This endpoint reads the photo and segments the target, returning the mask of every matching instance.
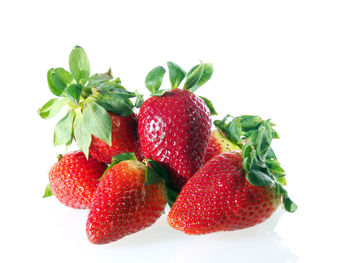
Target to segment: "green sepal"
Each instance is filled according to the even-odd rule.
[[[151,96],[157,96],[155,97],[161,96],[166,92],[168,91],[166,90],[158,90],[156,91],[151,93]]]
[[[242,115],[241,117],[240,115],[240,120],[242,128],[242,130],[247,131],[252,130],[250,129],[255,129],[255,130],[264,122],[259,116],[251,115]]]
[[[130,100],[121,96],[113,96],[110,94],[105,94],[107,95],[102,95],[96,99],[96,103],[100,105],[106,110],[121,116],[128,116],[134,113],[132,109],[133,107],[134,106]]]
[[[260,162],[256,156],[253,157],[251,163],[248,172],[247,170],[246,178],[250,184],[257,186],[263,186],[271,184],[275,181],[270,177],[268,169],[265,164]]]
[[[145,178],[145,182],[144,184],[145,186],[154,184],[163,183],[164,183],[164,178],[161,177],[158,173],[154,171],[151,167],[147,166],[146,171]]]
[[[73,83],[73,78],[71,74],[71,73],[62,68],[56,68],[51,71],[50,80],[56,91],[60,91],[55,95],[59,96],[62,95],[62,94],[69,85]]]
[[[87,86],[90,87],[96,86],[102,82],[106,82],[112,80],[113,78],[113,76],[110,68],[106,73],[97,73],[91,76],[89,79]],[[119,81],[120,83],[120,80]]]
[[[213,65],[210,63],[204,63],[204,69],[202,74],[200,78],[194,86],[189,89],[191,92],[195,92],[198,88],[205,84],[211,77],[213,73]],[[196,69],[199,65],[197,65],[193,67],[189,72],[190,73]]]
[[[98,180],[98,181],[102,179],[102,178],[107,172],[107,171],[115,165],[123,161],[130,160],[137,161],[137,159],[134,153],[132,152],[126,152],[128,153],[123,153],[116,155],[112,157],[112,162],[106,169],[102,175]]]
[[[43,197],[44,198],[48,197],[53,196],[53,194],[50,188],[50,187],[49,183],[48,183],[45,189],[45,191]]]
[[[71,110],[56,124],[54,131],[54,146],[56,146],[66,144],[70,142],[73,136],[73,123],[75,115],[75,111]]]
[[[204,64],[201,62],[200,64],[194,67],[188,72],[186,76],[186,80],[183,89],[185,90],[189,90],[192,92],[193,92],[198,88],[195,88],[197,83],[200,79],[201,78],[204,71]]]
[[[218,115],[218,114],[215,109],[211,101],[208,99],[202,96],[199,96],[205,103],[207,106],[209,110],[211,115],[213,116],[214,115]]]
[[[69,58],[69,64],[70,70],[75,80],[79,83],[85,84],[89,78],[90,74],[90,66],[88,58],[86,53],[83,48],[79,46],[75,46],[71,52]]]
[[[170,180],[170,178],[167,171],[157,162],[153,160],[149,159],[147,159],[147,162],[150,167],[161,177],[164,179],[167,190],[167,201],[170,207],[172,207],[173,203],[175,202],[178,195],[179,195],[179,191],[176,190],[172,184]]]
[[[37,111],[41,118],[45,119],[49,119],[57,115],[60,111],[65,105],[65,102],[57,98],[53,98],[55,99],[52,99],[47,102]]]
[[[139,93],[138,93],[137,89],[135,92],[136,96],[135,106],[136,108],[140,108],[144,101],[144,95]]]
[[[287,212],[295,212],[297,210],[298,206],[287,196],[283,196],[283,203],[284,207]]]
[[[178,65],[172,62],[167,62],[167,64],[169,72],[169,77],[171,85],[171,89],[173,89],[178,88],[182,81],[185,77],[186,76],[186,72]]]
[[[78,105],[80,100],[80,96],[82,92],[83,88],[82,84],[78,83],[77,84],[73,84],[69,85],[66,91],[68,97],[71,101],[72,102]]]
[[[64,89],[60,89],[61,86],[56,87],[51,79],[51,75],[53,74],[54,70],[54,68],[52,68],[48,70],[47,75],[47,79],[48,85],[50,90],[54,95],[59,96],[63,93]]]
[[[79,147],[82,151],[87,159],[89,158],[89,149],[91,142],[92,138],[90,132],[86,126],[84,121],[82,112],[80,110],[76,111],[76,116],[74,124],[74,137]]]
[[[84,104],[85,107],[83,113],[83,120],[85,125],[91,134],[92,134],[99,138],[105,142],[110,146],[111,144],[111,130],[112,126],[111,124],[111,120],[105,108],[104,108],[97,103],[93,101],[88,102]]]
[[[267,153],[270,148],[270,147],[272,140],[272,129],[270,125],[270,120],[268,120],[264,122],[264,124],[259,127],[258,131],[258,135],[256,139],[255,146],[256,144],[256,152],[260,159],[264,161],[265,161]]]
[[[156,92],[160,87],[165,73],[166,71],[162,66],[158,66],[150,71],[147,75],[145,79],[145,84],[148,90],[152,93]]]

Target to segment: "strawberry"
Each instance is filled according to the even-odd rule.
[[[134,154],[129,153],[116,155],[116,161],[111,164],[101,180],[95,193],[95,198],[91,204],[91,208],[86,225],[86,230],[88,238],[93,244],[104,244],[115,241],[125,236],[139,231],[150,226],[160,217],[164,210],[167,199],[166,190],[164,180],[160,177],[150,168],[137,161]]]
[[[210,159],[217,155],[221,153],[226,152],[233,150],[238,150],[240,149],[236,144],[232,142],[226,137],[222,133],[220,130],[215,130],[211,131],[211,136],[208,145],[205,157],[205,159],[204,163],[208,162]]]
[[[210,112],[207,105],[208,100],[196,96],[193,92],[210,78],[212,72],[212,68],[211,64],[201,64],[193,67],[187,75],[187,79],[182,90],[178,88],[186,73],[177,65],[171,62],[168,62],[170,80],[172,87],[172,91],[159,90],[165,71],[164,67],[158,67],[154,69],[147,75],[145,83],[147,87],[152,93],[152,97],[146,100],[142,105],[139,112],[138,129],[141,149],[146,158],[152,159],[160,163],[169,173],[170,179],[174,186],[178,191],[186,182],[204,163],[205,154],[210,136]]]
[[[188,234],[205,234],[220,231],[230,231],[250,227],[260,223],[269,218],[282,202],[287,211],[293,212],[298,208],[288,196],[287,192],[282,185],[285,181],[281,180],[276,168],[279,164],[270,146],[274,132],[269,121],[262,123],[253,135],[246,137],[247,141],[242,151],[222,153],[214,157],[203,166],[195,175],[190,178],[178,196],[168,215],[168,221],[169,225]],[[242,119],[240,116],[236,122],[237,127],[241,128]],[[240,129],[236,129],[236,134]]]
[[[50,189],[60,202],[69,207],[81,209],[89,208],[91,202],[94,197],[94,193],[97,188],[98,180],[102,175],[106,169],[106,165],[92,158],[87,159],[81,151],[77,151],[68,153],[61,157],[57,163],[53,165],[49,172],[49,187],[44,197],[50,196]]]
[[[112,143],[110,147],[107,143],[95,136],[92,136],[92,140],[90,146],[89,151],[89,155],[100,161],[106,163],[111,163],[112,157],[118,154],[128,152],[134,152],[139,160],[142,161],[143,155],[140,149],[138,140],[137,135],[137,118],[136,114],[124,117],[108,112],[109,116],[111,120],[112,126],[111,133],[112,139]]]
[[[56,124],[54,134],[54,146],[63,145],[70,146],[74,138],[87,159],[90,155],[102,162],[110,163],[113,155],[119,153],[132,151],[137,152],[138,157],[142,158],[136,133],[137,129],[137,123],[136,116],[133,112],[134,105],[129,98],[137,97],[135,104],[139,106],[142,101],[143,96],[136,91],[132,92],[127,91],[120,83],[120,78],[113,79],[110,69],[107,73],[90,75],[90,66],[89,61],[85,52],[82,48],[77,46],[72,51],[69,58],[70,73],[62,68],[53,68],[48,71],[47,78],[50,91],[58,97],[48,101],[38,112],[42,118],[47,119],[54,117],[63,107],[67,108],[67,114]]]

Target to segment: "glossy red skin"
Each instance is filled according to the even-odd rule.
[[[86,230],[89,241],[95,244],[106,244],[117,240],[125,236],[139,231],[153,224],[163,213],[167,201],[166,190],[164,183],[153,184],[145,186],[145,166],[139,162],[128,160],[119,163],[110,168],[102,178],[95,194],[96,197],[92,203],[86,226]]]
[[[107,163],[108,164],[112,162],[112,157],[118,154],[128,152],[134,152],[138,159],[142,162],[143,155],[139,146],[139,143],[137,135],[137,118],[136,113],[126,117],[121,116],[108,112],[111,119],[112,125],[111,136],[112,134],[112,145],[110,146],[99,138],[92,136],[92,139],[89,150],[89,155],[101,162]]]
[[[275,188],[268,186],[261,187],[252,185],[245,179],[245,172],[242,166],[241,154],[237,152],[229,152],[218,155],[212,159],[200,169],[187,183],[183,188],[168,215],[168,221],[169,225],[188,234],[205,234],[220,231],[230,231],[250,227],[262,222],[271,216],[281,202],[281,196],[277,194]]]
[[[97,188],[98,180],[104,172],[107,166],[103,163],[99,162],[93,158],[86,159],[85,155],[79,151],[78,151],[65,154],[60,161],[53,165],[49,172],[50,189],[60,202],[69,207],[80,209],[85,209],[90,207],[91,202],[94,197],[94,193]]]
[[[215,137],[211,136],[208,144],[204,163],[208,162],[211,159],[215,156],[221,153],[222,152],[221,145],[220,145]]]
[[[152,97],[145,101],[140,108],[138,128],[141,149],[146,158],[154,160],[162,164],[165,169],[169,172],[170,179],[175,187],[180,190],[189,178],[203,165],[206,150],[210,135],[210,130],[211,124],[210,117],[210,113],[204,102],[198,97],[192,93],[186,90],[175,89],[159,97]]]

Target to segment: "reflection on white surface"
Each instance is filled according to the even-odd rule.
[[[150,228],[111,244],[107,246],[113,247],[115,254],[121,256],[118,251],[122,252],[128,249],[136,251],[141,248],[145,249],[145,253],[141,252],[145,259],[150,259],[154,253],[154,259],[158,258],[158,253],[163,254],[163,262],[177,263],[188,262],[263,262],[275,263],[288,262],[297,262],[297,258],[290,249],[281,243],[282,238],[274,231],[279,219],[285,211],[279,210],[268,220],[257,226],[239,231],[221,232],[207,235],[195,236],[186,235],[179,231],[174,230],[169,227],[166,222],[166,217],[164,214],[154,226]],[[141,255],[132,255],[133,258]]]

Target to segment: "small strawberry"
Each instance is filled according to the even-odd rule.
[[[208,145],[205,157],[205,159],[204,163],[208,162],[210,159],[219,154],[224,152],[228,152],[234,150],[238,150],[240,149],[236,144],[232,142],[224,135],[222,133],[220,130],[215,130],[211,131],[211,136]]]
[[[90,212],[87,221],[86,228],[88,239],[95,244],[104,244],[115,241],[125,236],[139,231],[150,226],[160,217],[164,210],[167,200],[166,190],[164,180],[156,174],[154,170],[138,162],[134,154],[129,153],[125,153],[116,156],[116,161],[111,164],[101,180],[95,193],[95,198],[92,203]]]
[[[90,66],[89,61],[85,52],[82,48],[77,46],[72,51],[69,58],[70,73],[62,68],[53,68],[48,71],[47,77],[49,89],[58,97],[48,101],[38,112],[42,118],[47,119],[54,117],[63,107],[67,107],[67,113],[56,125],[54,133],[54,146],[63,145],[70,146],[74,138],[87,159],[90,155],[102,162],[110,163],[113,155],[124,152],[136,152],[138,157],[142,158],[140,151],[137,135],[137,121],[133,109],[134,105],[129,98],[137,97],[135,104],[139,105],[142,101],[142,95],[137,92],[129,92],[121,85],[119,78],[113,79],[110,69],[107,73],[90,75]]]
[[[217,155],[209,161],[192,177],[188,181],[181,191],[168,215],[168,221],[169,225],[188,234],[203,234],[221,231],[236,230],[253,226],[269,218],[282,202],[287,211],[294,212],[297,207],[288,196],[287,192],[283,187],[281,182],[286,182],[280,179],[281,175],[276,172],[279,164],[270,146],[274,132],[269,121],[261,123],[257,131],[249,136],[242,152],[228,152]],[[241,127],[237,121],[237,127]]]
[[[147,87],[152,93],[152,97],[146,100],[141,106],[139,114],[138,130],[141,149],[145,157],[156,161],[162,164],[169,173],[170,179],[177,190],[181,189],[188,179],[203,165],[206,151],[210,135],[211,122],[210,117],[210,103],[207,99],[198,97],[193,93],[197,88],[205,83],[210,77],[213,70],[211,64],[201,64],[192,68],[188,74],[183,89],[177,88],[185,77],[186,74],[179,66],[171,62],[168,62],[170,80],[172,87],[172,91],[159,90],[165,71],[164,67],[158,67],[154,69],[147,75],[145,83]]]
[[[104,172],[107,166],[103,163],[91,158],[87,160],[83,153],[79,151],[68,153],[61,157],[57,163],[53,165],[49,172],[49,185],[44,196],[45,197],[50,196],[50,191],[56,196],[59,201],[65,205],[73,208],[82,209],[89,208],[91,202],[94,197],[94,193],[97,188],[98,180]]]

